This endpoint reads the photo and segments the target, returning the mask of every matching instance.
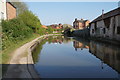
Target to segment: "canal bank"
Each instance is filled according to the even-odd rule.
[[[13,54],[12,58],[11,59],[9,64],[5,64],[3,65],[8,66],[8,68],[6,74],[2,77],[5,78],[38,78],[36,71],[34,69],[34,64],[33,66],[34,63],[32,58],[32,54],[31,53],[33,47],[34,49],[36,42],[37,42],[41,40],[42,39],[43,39],[48,36],[58,35],[62,35],[60,34],[47,34],[49,35],[44,35],[37,38],[32,41],[25,44],[19,48],[14,51]]]

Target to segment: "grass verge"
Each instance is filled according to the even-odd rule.
[[[11,46],[8,48],[2,51],[2,62],[1,60],[2,64],[9,64],[10,58],[11,60],[12,53],[14,50],[26,43],[29,42],[34,39],[40,36],[41,35],[35,34],[31,35],[31,37],[27,38],[26,38],[23,40],[16,43],[18,44],[13,44],[11,41]]]

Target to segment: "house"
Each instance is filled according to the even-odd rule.
[[[73,28],[76,29],[84,29],[88,27],[90,22],[89,20],[85,20],[81,19],[82,20],[77,20],[77,17],[73,23]]]
[[[16,17],[16,8],[13,4],[12,6],[12,3],[8,2],[5,1],[7,0],[0,0],[0,22],[2,19],[5,20],[7,19],[8,20],[12,19]]]
[[[16,12],[16,8],[12,3],[8,2],[6,4],[6,11],[7,15],[6,13],[7,19],[8,20],[15,18],[16,18],[17,13]]]
[[[48,27],[44,25],[43,25],[40,27],[47,29],[48,29]]]
[[[55,24],[49,25],[54,29],[63,29],[63,25],[61,23],[59,24]]]
[[[92,37],[103,38],[116,40],[120,41],[120,7],[118,7],[118,8],[106,13],[101,15],[101,16],[98,17],[90,23],[90,36]]]

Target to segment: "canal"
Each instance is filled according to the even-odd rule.
[[[99,42],[86,39],[78,38],[71,38],[63,36],[49,36],[51,37],[47,37],[41,41],[41,43],[36,47],[32,53],[33,56],[35,69],[38,73],[41,79],[42,78],[115,78],[120,79],[120,49],[118,46],[114,46],[112,45]]]

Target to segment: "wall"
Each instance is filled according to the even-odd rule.
[[[118,16],[114,16],[103,20],[98,21],[95,23],[91,23],[90,34],[90,36],[95,37],[104,38],[109,39],[116,40],[120,41],[120,33],[119,34],[117,33],[120,32],[120,31],[120,29],[118,32],[118,26],[119,28],[120,26],[120,21],[119,23],[120,19],[120,15],[116,15]],[[96,25],[96,30],[95,28]]]
[[[84,24],[80,22],[79,23],[79,29],[83,29]]]
[[[90,37],[90,30],[87,28],[82,30],[77,30],[73,31],[72,35],[73,33],[73,36],[81,37],[88,38]]]
[[[90,21],[86,21],[85,23],[85,27],[89,26]]]
[[[0,0],[0,23],[2,18],[3,19],[5,20],[6,18],[6,0]]]
[[[8,20],[12,19],[16,17],[16,8],[15,8],[9,3],[7,3],[7,18]]]
[[[120,30],[120,19],[120,15],[119,15],[115,17],[116,25],[114,38],[117,38],[115,39],[120,41],[120,33],[118,34],[118,27]],[[119,29],[119,33],[120,31]]]

